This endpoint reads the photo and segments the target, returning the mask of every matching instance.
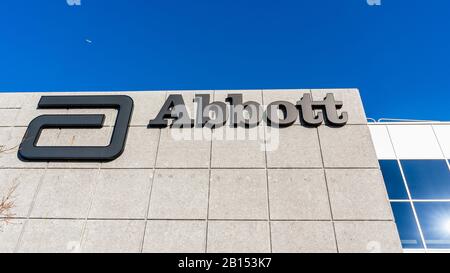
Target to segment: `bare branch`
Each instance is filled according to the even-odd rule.
[[[16,207],[14,193],[15,193],[19,185],[16,181],[12,181],[15,183],[8,190],[8,191],[5,196],[1,197],[0,200],[0,232],[2,227],[1,223],[2,224],[6,224],[4,225],[10,224],[12,220],[15,215],[16,214],[11,211]],[[12,147],[8,147],[5,145],[0,145],[0,154],[13,152],[19,150],[19,145],[16,145]]]
[[[7,194],[0,199],[0,223],[2,223],[9,224],[15,215],[12,211],[16,206],[15,203],[15,198],[14,194],[17,189],[18,185],[19,184],[14,184],[13,186],[9,188]]]

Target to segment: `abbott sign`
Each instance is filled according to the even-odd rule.
[[[174,128],[221,128],[229,121],[229,127],[253,128],[264,122],[268,126],[276,128],[288,127],[299,121],[302,126],[316,127],[322,124],[333,127],[342,127],[349,121],[347,112],[337,112],[343,107],[343,102],[335,100],[333,94],[329,93],[321,100],[317,101],[313,100],[310,94],[304,94],[295,104],[285,101],[274,101],[265,107],[256,101],[248,101],[244,102],[242,94],[229,94],[225,100],[210,102],[210,95],[204,94],[196,95],[193,101],[196,105],[195,119],[191,118],[181,94],[170,94],[156,116],[151,118],[148,124],[148,129],[169,127]],[[43,129],[60,128],[85,129],[102,128],[106,116],[102,114],[76,115],[41,115],[31,121],[19,147],[18,156],[22,161],[97,161],[102,162],[111,161],[119,157],[124,151],[129,126],[133,111],[133,99],[125,95],[95,95],[93,96],[42,96],[38,104],[37,109],[81,109],[85,108],[96,109],[114,109],[118,111],[110,143],[106,146],[84,146],[80,147],[38,146],[39,137]]]

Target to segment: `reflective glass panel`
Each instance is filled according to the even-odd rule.
[[[427,247],[433,249],[437,249],[450,248],[450,202],[417,202],[413,205],[415,205],[416,210],[425,240]]]
[[[450,173],[447,164],[445,160],[402,160],[401,163],[409,189],[411,193],[412,199],[450,199]]]
[[[399,166],[397,160],[380,160],[379,162],[389,197],[391,199],[408,199],[408,198],[404,183]]]
[[[419,231],[413,212],[410,202],[391,202],[395,220],[399,233],[401,241],[403,248],[412,249],[423,248],[423,244],[420,235]]]

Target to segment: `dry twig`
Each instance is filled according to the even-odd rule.
[[[15,215],[12,211],[12,210],[15,206],[14,193],[19,185],[16,184],[10,188],[5,196],[1,198],[0,203],[0,222],[4,222],[4,223],[8,224]]]

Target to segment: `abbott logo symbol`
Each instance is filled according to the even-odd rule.
[[[18,155],[21,160],[30,161],[111,161],[117,158],[123,153],[133,108],[133,101],[129,96],[123,95],[102,95],[98,96],[43,96],[38,103],[38,109],[54,109],[87,108],[102,109],[109,108],[118,110],[117,117],[111,139],[110,144],[106,146],[61,147],[41,146],[37,146],[42,129],[57,128],[102,128],[104,123],[105,115],[101,114],[79,115],[42,115],[31,121],[19,147]]]

